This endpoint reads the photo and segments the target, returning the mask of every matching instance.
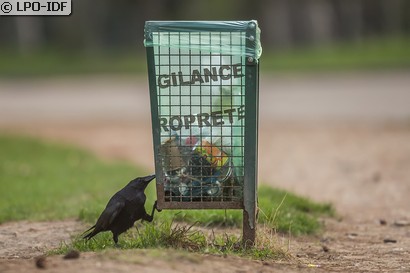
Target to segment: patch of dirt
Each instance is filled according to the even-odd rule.
[[[64,260],[61,255],[57,255],[46,258],[43,263],[45,272],[49,271],[58,273],[71,272],[97,273],[104,272],[128,273],[129,272],[165,273],[196,272],[200,273],[217,272],[223,273],[234,272],[299,272],[302,266],[294,265],[288,265],[277,262],[277,263],[256,261],[230,256],[188,254],[173,250],[161,250],[160,253],[154,250],[134,250],[130,251],[124,250],[111,250],[99,253],[81,253],[79,259]],[[14,260],[0,260],[0,270],[3,273],[20,272],[36,272],[36,259]]]
[[[290,251],[298,258],[300,263],[305,264],[317,264],[328,272],[410,272],[410,227],[399,227],[389,221],[386,225],[381,225],[379,221],[355,223],[354,224],[350,221],[338,221],[329,219],[325,221],[325,233],[318,238],[298,238],[294,244],[294,249]]]
[[[43,254],[49,250],[60,246],[61,243],[65,242],[69,243],[71,236],[76,234],[85,227],[80,222],[72,220],[66,220],[64,221],[42,222],[37,222],[23,221],[4,223],[0,225],[0,259],[26,259],[35,257]]]

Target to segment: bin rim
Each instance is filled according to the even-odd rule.
[[[178,42],[159,42],[153,40],[152,32],[167,33],[208,32],[244,32],[244,38],[248,41],[247,45],[243,51],[229,51],[234,55],[242,55],[248,57],[252,57],[254,61],[258,61],[262,53],[262,48],[260,40],[260,29],[256,20],[242,21],[184,21],[145,21],[145,32],[144,47],[150,47],[165,46],[171,48],[183,48],[203,50],[214,53],[226,53],[230,41],[221,38],[221,45],[216,46],[210,45],[208,47],[191,45],[188,40],[178,40]]]
[[[250,27],[255,29],[258,25],[257,20],[241,21],[192,21],[180,20],[178,21],[146,21],[145,25],[145,29],[152,31],[180,32],[203,31],[225,31],[229,32],[236,31],[243,31]]]

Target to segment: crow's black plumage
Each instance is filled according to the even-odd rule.
[[[154,205],[150,216],[147,214],[144,206],[146,199],[144,191],[147,186],[155,177],[155,175],[151,175],[145,177],[137,178],[131,181],[122,189],[115,194],[109,201],[105,209],[99,217],[95,225],[83,233],[93,230],[82,237],[88,240],[97,234],[104,231],[111,231],[113,235],[113,239],[116,245],[118,242],[118,236],[122,233],[126,231],[134,225],[134,222],[140,219],[150,222],[153,220],[154,212],[155,211],[157,202]]]

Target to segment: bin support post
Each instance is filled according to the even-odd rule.
[[[243,210],[243,246],[246,250],[246,248],[250,248],[254,246],[256,237],[256,226],[254,222],[253,224],[253,229],[251,226],[249,220],[249,216],[247,211],[245,210]],[[250,212],[253,213],[255,212]]]
[[[261,54],[260,31],[256,21],[246,21],[195,22],[191,21],[147,21],[145,27],[145,44],[147,52],[151,104],[152,126],[157,186],[158,209],[243,209],[243,248],[251,248],[255,246],[258,205],[257,200],[259,79],[259,59]],[[228,113],[229,120],[223,120]],[[220,84],[212,83],[217,80]]]
[[[259,63],[257,59],[251,56],[246,57],[245,76],[246,74],[245,83],[245,95],[246,105],[245,109],[246,113],[245,120],[245,124],[246,128],[245,133],[245,146],[244,151],[246,160],[245,165],[244,193],[243,228],[243,246],[246,248],[255,246],[256,232],[257,204],[257,187],[258,181],[257,177],[258,155],[258,115],[259,93]],[[246,33],[247,39],[246,44],[248,48],[255,48],[254,40],[257,35],[256,30],[256,22],[250,21]]]

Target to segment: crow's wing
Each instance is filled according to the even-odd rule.
[[[107,230],[124,207],[125,206],[125,202],[121,201],[115,201],[107,206],[98,219],[95,227],[101,230]]]

